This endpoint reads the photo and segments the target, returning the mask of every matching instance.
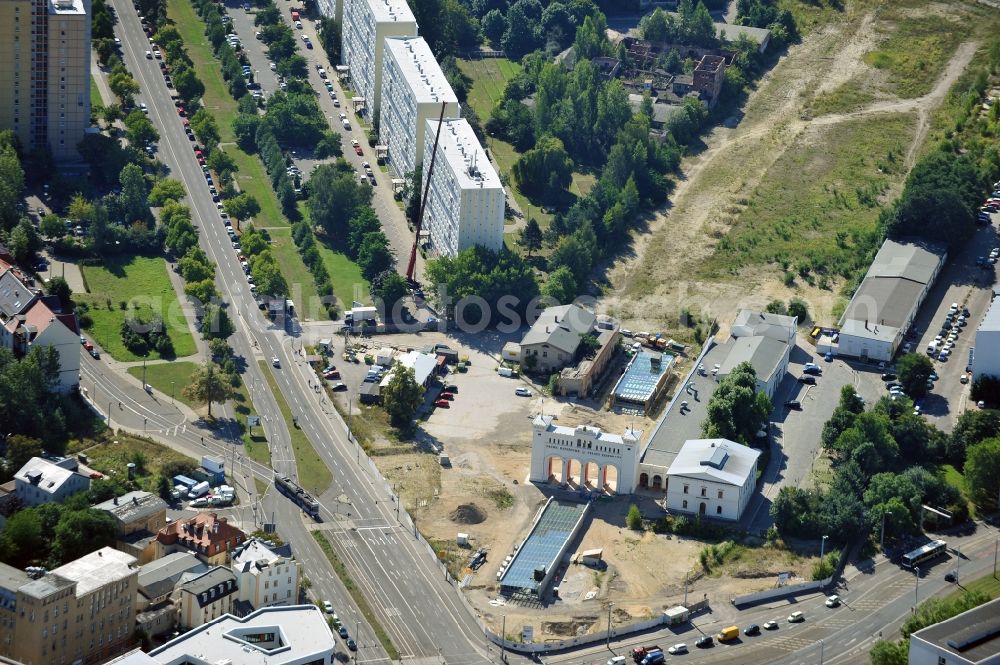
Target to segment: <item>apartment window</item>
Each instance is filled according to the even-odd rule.
[[[688,494],[689,492],[689,486],[685,484],[683,487],[683,492],[684,494]]]
[[[707,497],[707,489],[704,487],[702,487],[701,490],[701,496],[703,497]]]
[[[683,509],[687,509],[688,507],[688,501],[686,500],[685,499],[682,503],[682,507]]]
[[[722,508],[721,506],[717,506],[716,511],[717,514],[721,514],[722,512]]]
[[[719,490],[717,494],[717,498],[721,500],[722,498],[723,500],[723,494],[724,494],[723,490]]]

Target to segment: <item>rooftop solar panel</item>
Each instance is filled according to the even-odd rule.
[[[661,376],[669,369],[674,357],[670,354],[653,354],[646,352],[639,352],[628,367],[616,387],[615,394],[617,400],[635,403],[643,404],[652,396]],[[657,356],[662,358],[659,364],[652,362]]]
[[[537,592],[542,580],[535,580],[535,569],[543,568],[547,574],[558,562],[558,558],[566,541],[572,537],[576,525],[587,509],[588,504],[552,500],[545,508],[536,525],[517,553],[501,579],[501,587],[508,591],[525,590]]]

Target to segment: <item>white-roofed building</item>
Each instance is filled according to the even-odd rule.
[[[626,494],[634,492],[638,476],[641,430],[627,429],[620,435],[604,432],[600,428],[591,426],[568,427],[554,425],[552,416],[538,415],[533,421],[533,432],[530,480],[536,483],[557,482],[561,484],[570,483],[582,488]],[[614,469],[614,478],[608,476],[609,469]],[[615,484],[611,487],[612,478]]]
[[[864,279],[854,295],[841,320],[837,354],[875,361],[888,361],[892,359],[943,265],[946,254],[943,249],[930,244],[886,240],[876,255]]]
[[[347,66],[354,90],[356,105],[358,95],[364,99],[363,113],[370,119],[379,109],[382,87],[384,41],[391,37],[416,37],[418,33],[415,18],[406,0],[339,0],[343,3],[342,40],[342,64]]]
[[[400,355],[397,359],[397,364],[392,367],[381,381],[380,386],[384,388],[389,382],[397,366],[413,369],[416,382],[422,386],[426,385],[436,366],[436,360],[435,356],[414,351],[411,351]]]
[[[753,494],[756,484],[757,461],[762,452],[725,439],[696,439],[686,441],[667,471],[667,487],[666,504],[669,511],[697,514],[715,518],[735,521],[739,519]]]
[[[776,390],[786,373],[790,355],[791,345],[770,337],[760,336],[734,338],[727,342],[728,354],[718,370],[717,377],[720,381],[727,376],[741,364],[747,361],[753,368],[756,375],[756,391],[765,393],[769,398],[773,398]]]
[[[226,662],[242,665],[333,665],[336,652],[336,641],[327,623],[326,616],[313,604],[262,608],[240,618],[227,614],[200,626],[149,652],[149,656],[162,665],[215,665]]]
[[[406,39],[386,39],[384,48],[379,130],[381,143],[387,146],[387,162],[398,177],[403,178],[422,162],[425,146],[424,136],[428,119],[440,117],[442,104],[445,105],[444,118],[455,118],[461,114],[458,100],[426,41],[421,37]]]
[[[453,256],[470,247],[481,245],[493,251],[499,251],[503,245],[504,219],[506,196],[499,177],[466,119],[447,119],[440,123],[435,119],[428,119],[424,134],[425,145],[424,160],[428,164],[434,149],[434,143],[438,125],[442,124],[433,171],[428,177],[429,166],[424,169],[424,178],[430,180],[423,225],[428,232],[431,252],[440,256]]]
[[[60,502],[72,495],[89,489],[90,481],[87,477],[38,457],[32,457],[15,475],[15,494],[24,506],[35,506],[52,502]]]
[[[263,607],[278,605],[289,605],[297,603],[300,571],[299,562],[276,551],[265,543],[252,537],[233,558],[231,568],[236,576],[238,587],[238,599],[249,604],[256,609]]]
[[[743,308],[738,314],[731,328],[731,335],[735,338],[757,336],[764,336],[781,341],[794,346],[797,327],[797,317],[755,311]]]
[[[974,380],[984,375],[1000,378],[1000,298],[994,299],[987,313],[981,322],[976,332],[972,369]]]

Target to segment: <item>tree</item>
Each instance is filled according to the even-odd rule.
[[[147,184],[141,167],[136,164],[127,164],[122,170],[120,176],[121,191],[120,200],[125,213],[128,217],[129,221],[144,220],[149,216]]]
[[[160,137],[155,127],[146,115],[140,111],[136,110],[128,114],[125,119],[126,131],[126,136],[130,145],[140,150],[146,146],[157,142]]]
[[[126,107],[132,106],[134,100],[134,96],[139,93],[140,87],[133,77],[123,70],[111,74],[108,80],[108,85],[111,90],[119,99],[122,105]]]
[[[642,516],[639,507],[633,503],[629,507],[626,519],[627,527],[632,530],[642,530]]]
[[[381,225],[373,208],[367,206],[360,209],[356,215],[348,221],[349,231],[347,236],[346,249],[348,255],[353,258],[357,259],[361,246],[363,240],[368,233],[376,232],[381,229]]]
[[[776,299],[768,303],[765,310],[768,313],[782,315],[786,315],[788,312],[786,305],[782,300]]]
[[[270,250],[266,250],[251,259],[251,272],[260,293],[276,297],[283,297],[289,293],[289,287],[281,271]]]
[[[160,475],[157,482],[157,493],[160,498],[169,504],[173,502],[171,482],[165,475]]]
[[[241,193],[235,197],[225,200],[223,205],[227,213],[232,217],[239,220],[249,220],[260,212],[260,206],[258,201],[253,195],[246,193]]]
[[[1000,437],[996,437],[974,444],[968,448],[964,471],[966,484],[973,502],[987,512],[998,510],[998,492],[1000,492]]]
[[[578,290],[578,286],[571,270],[566,266],[560,266],[549,274],[548,278],[542,289],[542,295],[555,301],[560,304],[568,304],[577,296]]]
[[[502,39],[502,47],[511,59],[518,60],[525,54],[537,49],[542,45],[541,22],[541,6],[538,0],[517,0],[509,9],[507,13],[507,27]]]
[[[48,238],[53,239],[64,235],[66,230],[63,222],[58,215],[50,213],[44,216],[40,223],[40,231],[42,235]]]
[[[235,331],[234,325],[226,310],[217,304],[207,303],[204,308],[201,331],[203,338],[208,340],[215,339],[226,339],[232,335]]]
[[[190,104],[204,95],[205,89],[204,85],[191,68],[183,64],[178,67],[176,67],[172,75],[172,80],[175,88],[182,99],[188,104]]]
[[[800,325],[804,324],[808,319],[808,310],[806,302],[802,299],[798,297],[792,297],[788,304],[788,315],[797,318]]]
[[[207,164],[211,170],[215,172],[223,182],[227,182],[237,170],[237,166],[234,159],[225,151],[218,148],[210,152],[207,160]]]
[[[8,438],[4,478],[9,479],[34,457],[40,457],[43,452],[41,440],[17,434]]]
[[[750,362],[744,362],[739,365],[728,375],[722,379],[707,405],[707,416],[702,426],[702,435],[706,438],[725,438],[747,445],[753,441],[772,408],[771,402],[765,393],[756,391],[756,374]]]
[[[382,392],[383,404],[394,426],[401,429],[408,427],[417,410],[423,402],[424,388],[416,382],[413,369],[397,365],[392,371],[392,376]]]
[[[0,534],[0,553],[4,562],[22,568],[38,561],[47,548],[42,532],[42,527],[33,510],[27,509],[18,512],[8,518],[4,530]]]
[[[47,294],[56,296],[63,307],[69,307],[72,303],[72,291],[65,278],[60,276],[56,276],[49,279],[46,285]]]
[[[371,284],[371,294],[374,301],[382,303],[386,317],[391,319],[397,310],[397,305],[408,295],[409,291],[405,279],[395,271],[387,270],[375,278]]]
[[[166,202],[171,201],[178,202],[187,195],[183,184],[178,180],[171,178],[162,178],[156,182],[150,191],[147,199],[150,206],[158,207],[163,206]]]
[[[496,49],[500,48],[505,33],[507,28],[507,23],[500,11],[496,8],[486,13],[481,20],[482,31],[492,48]]]
[[[72,561],[103,547],[114,545],[117,537],[117,525],[111,515],[103,511],[89,508],[85,510],[64,512],[55,529],[55,536],[52,546],[53,557],[62,562]]]
[[[929,358],[924,353],[910,353],[902,355],[897,362],[897,375],[906,393],[913,398],[919,398],[925,395],[927,391],[927,383],[934,368]]]
[[[345,172],[339,169],[337,164],[322,164],[314,169],[309,182],[309,195],[307,206],[314,224],[323,228],[332,241],[342,243],[347,231],[348,222],[362,207],[369,206],[374,192],[370,186],[359,183],[351,170]]]
[[[519,188],[524,194],[550,200],[557,198],[569,185],[572,180],[573,161],[566,152],[562,141],[552,136],[544,136],[537,142],[536,147],[525,152],[513,165],[512,172],[517,180]]]
[[[388,241],[382,231],[376,231],[365,234],[359,249],[357,261],[362,270],[362,274],[366,279],[371,280],[380,273],[391,268],[393,263],[393,256],[388,246]]]
[[[518,243],[527,251],[529,258],[532,252],[541,248],[542,244],[542,232],[535,218],[530,217],[526,223]]]
[[[209,360],[199,367],[192,375],[192,382],[182,390],[183,394],[194,401],[208,404],[208,415],[211,419],[211,406],[213,402],[221,403],[231,398],[234,394],[234,389],[222,376],[217,370],[215,364]]]
[[[965,410],[959,417],[949,439],[946,444],[946,460],[958,468],[963,468],[968,448],[977,443],[994,436],[1000,431],[1000,411],[991,409],[977,410]]]

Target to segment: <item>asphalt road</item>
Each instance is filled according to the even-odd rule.
[[[806,663],[868,665],[870,648],[880,635],[887,640],[899,639],[899,627],[916,603],[954,591],[956,585],[945,582],[943,578],[947,571],[960,567],[959,582],[975,579],[993,572],[995,549],[1000,541],[1000,530],[979,523],[975,534],[963,537],[944,536],[949,545],[949,555],[930,563],[917,582],[916,575],[881,557],[861,569],[848,568],[845,586],[836,591],[843,601],[839,608],[825,608],[825,595],[804,597],[793,603],[783,602],[739,612],[730,607],[716,608],[714,613],[696,616],[691,624],[612,642],[609,649],[604,645],[543,659],[546,664],[587,665],[605,661],[613,655],[627,655],[632,648],[655,643],[663,648],[685,642],[691,653],[666,659],[675,663],[739,665],[749,663],[769,663],[781,665],[799,665]],[[742,628],[752,623],[762,625],[773,618],[780,627],[755,637],[740,636],[738,640],[703,650],[694,647],[694,642],[703,634],[715,635],[724,627],[735,624]],[[806,621],[798,624],[788,623],[786,617],[794,611],[803,611]]]
[[[396,508],[367,458],[348,440],[346,426],[322,395],[311,389],[312,375],[296,352],[302,344],[261,317],[216,208],[155,61],[144,59],[147,42],[136,14],[127,3],[117,0],[118,34],[123,40],[124,58],[143,90],[136,101],[145,101],[161,135],[159,156],[186,188],[193,222],[200,230],[200,244],[217,265],[217,278],[225,300],[229,303],[238,332],[229,339],[237,355],[248,361],[244,376],[257,412],[262,416],[276,472],[296,476],[288,431],[256,360],[277,357],[281,366],[273,373],[300,426],[334,474],[334,485],[322,498],[324,527],[355,582],[363,589],[380,622],[405,657],[445,659],[448,663],[487,663],[485,639],[475,619],[468,612],[425,545],[397,521]],[[319,598],[331,599],[348,628],[354,633],[352,621],[364,623],[309,533],[297,507],[272,491],[264,509],[278,523],[280,533],[293,543]],[[147,428],[162,429],[174,428],[174,436],[190,444],[197,435],[169,414],[138,403],[143,397],[135,396],[135,418],[144,418]],[[368,661],[385,659],[385,653],[375,642],[371,628],[360,625],[359,658]],[[257,476],[270,480],[271,472],[257,465],[249,465]],[[108,385],[98,400],[112,397],[122,387]]]

